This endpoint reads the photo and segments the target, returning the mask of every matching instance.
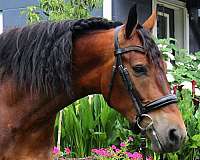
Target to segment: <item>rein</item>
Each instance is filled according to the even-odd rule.
[[[112,94],[112,90],[115,78],[117,71],[119,71],[121,77],[125,87],[127,90],[134,106],[135,106],[137,112],[136,121],[134,128],[136,130],[140,129],[141,131],[145,131],[150,127],[153,125],[153,119],[147,114],[150,112],[155,110],[177,102],[177,99],[175,95],[169,94],[151,102],[145,105],[143,105],[142,100],[141,102],[139,94],[137,91],[134,82],[131,82],[130,76],[129,75],[128,70],[124,65],[122,59],[122,55],[130,52],[131,51],[136,51],[131,53],[141,52],[139,53],[143,54],[146,52],[144,47],[142,46],[134,45],[136,46],[131,46],[124,48],[120,48],[120,45],[118,39],[118,34],[121,28],[121,26],[117,26],[119,27],[115,28],[114,35],[114,41],[115,53],[114,51],[115,57],[115,61],[112,70],[112,77],[109,85],[108,102],[110,105],[110,101]],[[149,118],[151,122],[146,127],[142,127],[140,124],[143,118]]]

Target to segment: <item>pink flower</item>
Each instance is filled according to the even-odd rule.
[[[128,141],[130,142],[134,140],[133,139],[132,137],[128,137]]]
[[[126,153],[129,159],[130,158],[134,158],[133,154],[129,152],[126,152]]]
[[[102,148],[98,150],[97,154],[98,154],[104,157],[109,157],[110,155],[107,151],[106,149]]]
[[[139,152],[134,152],[132,155],[131,159],[134,159],[132,160],[142,158],[142,154],[138,153]]]
[[[120,149],[116,148],[115,151],[116,153],[120,152]]]
[[[91,152],[96,153],[97,151],[97,149],[91,149]]]
[[[59,148],[55,146],[54,145],[52,153],[55,155],[59,153]]]
[[[118,148],[114,145],[112,145],[111,147],[112,149],[116,149]]]
[[[111,155],[110,154],[106,149],[102,148],[100,149],[92,149],[91,151],[96,154],[104,157],[110,157]]]
[[[122,142],[120,144],[121,147],[126,147],[126,144]]]
[[[68,155],[70,155],[71,151],[69,147],[66,147],[65,149],[65,153]]]

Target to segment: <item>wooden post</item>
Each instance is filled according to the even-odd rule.
[[[61,133],[62,129],[61,131],[62,125],[62,114],[63,110],[60,110],[59,115],[58,129],[58,133],[57,142],[57,146],[60,151],[61,137]]]

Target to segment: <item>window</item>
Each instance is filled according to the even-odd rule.
[[[157,37],[160,38],[174,38],[174,27],[175,29],[174,20],[174,10],[158,4],[157,7],[158,13],[157,30]]]
[[[169,14],[164,13],[160,12],[158,12],[157,27],[157,36],[159,39],[168,38],[170,37],[169,30]]]
[[[173,38],[177,39],[177,44],[180,48],[184,48],[189,50],[189,17],[187,12],[186,5],[185,3],[178,0],[153,0],[153,8],[157,8],[158,14],[157,27],[154,31],[155,36],[156,36],[159,38]]]
[[[198,9],[198,25],[200,25],[200,9]]]
[[[4,12],[0,11],[0,35],[3,31],[3,13]]]

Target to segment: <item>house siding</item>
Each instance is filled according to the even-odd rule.
[[[5,31],[16,27],[20,27],[25,25],[26,23],[26,16],[21,14],[21,11],[25,10],[21,8],[19,9],[4,10],[3,13],[3,30]]]
[[[190,52],[193,52],[200,51],[200,27],[199,29],[200,21],[200,17],[198,17],[198,7],[194,7],[196,8],[191,8],[189,11],[190,17],[189,24],[190,22],[189,26],[190,24],[189,31],[190,38],[189,40],[189,44]]]
[[[3,31],[3,14],[1,10],[0,11],[0,35]]]
[[[0,0],[0,10],[2,11],[3,19],[3,30],[5,31],[15,27],[19,27],[25,25],[27,20],[26,21],[26,16],[21,13],[22,11],[26,9],[27,5],[28,6],[34,5],[38,3],[38,0],[27,0],[23,1],[19,0],[20,1],[12,0]]]
[[[91,14],[92,16],[97,17],[103,17],[103,8],[102,7],[100,8],[94,9]]]
[[[38,3],[38,0],[0,0],[0,10],[16,9],[20,8],[24,8],[28,6],[33,5]]]
[[[4,31],[8,30],[12,28],[19,27],[23,26],[27,24],[27,18],[25,14],[21,14],[23,13],[21,12],[25,10],[27,6],[29,6],[38,4],[38,0],[5,0],[0,0],[0,11],[2,11],[3,19],[3,29]],[[90,13],[94,16],[103,16],[103,9],[101,8],[99,8],[95,10]]]
[[[151,15],[152,9],[152,1],[150,0],[146,1],[148,0],[113,0],[112,3],[112,19],[114,20],[118,20],[124,22],[125,22],[126,19],[130,8],[135,2],[137,4],[138,18],[138,19],[141,24]]]

